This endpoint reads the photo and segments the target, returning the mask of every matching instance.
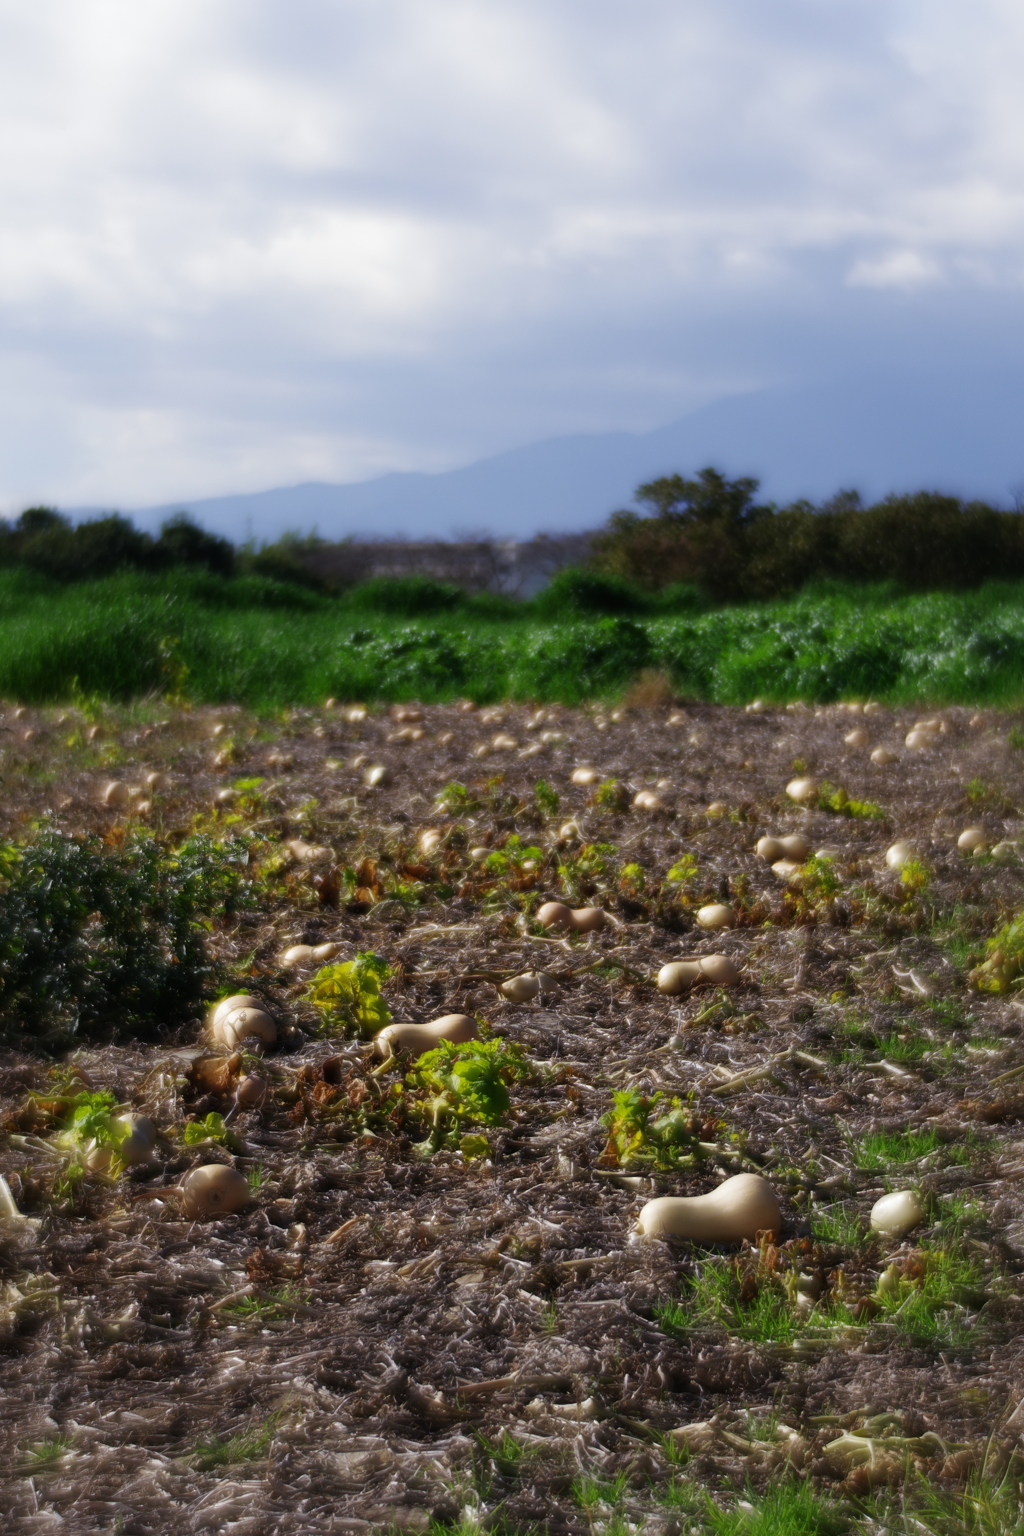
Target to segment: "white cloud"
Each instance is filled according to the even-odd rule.
[[[910,289],[938,281],[941,275],[939,268],[935,262],[914,250],[904,249],[891,251],[875,259],[862,258],[854,265],[847,279],[850,285],[880,288]]]
[[[0,0],[0,399],[17,397],[18,440],[0,472],[0,503],[38,495],[137,502],[416,464],[426,467],[560,430],[652,424],[731,386],[819,370],[851,332],[877,349],[893,328],[888,303],[943,302],[927,314],[927,334],[957,336],[971,292],[1002,293],[1016,316],[1024,206],[1023,11],[1001,0],[727,0],[446,0],[194,0],[38,0],[34,6]]]

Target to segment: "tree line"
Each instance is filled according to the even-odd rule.
[[[719,602],[788,596],[813,580],[836,579],[851,582],[892,581],[911,591],[971,588],[988,580],[1024,578],[1024,517],[1018,511],[999,510],[986,503],[927,491],[891,496],[865,507],[856,491],[842,491],[819,507],[803,500],[781,508],[758,500],[759,481],[751,478],[730,479],[708,467],[692,478],[672,474],[639,486],[635,499],[646,511],[619,510],[592,542],[591,566],[654,593],[677,583],[691,583]]]
[[[842,491],[819,506],[802,500],[783,507],[758,499],[759,481],[746,477],[732,479],[707,467],[690,479],[676,473],[639,486],[635,498],[640,509],[615,511],[604,528],[589,536],[586,568],[555,573],[548,596],[596,611],[638,610],[665,602],[686,606],[686,592],[713,603],[784,597],[813,581],[892,582],[909,591],[966,589],[993,579],[1024,579],[1024,514],[925,490],[864,505],[856,492]],[[10,522],[0,522],[0,567],[21,565],[58,581],[92,580],[126,568],[156,573],[189,566],[223,578],[258,575],[339,594],[393,586],[407,609],[474,589],[457,561],[450,574],[436,567],[440,544],[427,546],[434,564],[417,575],[407,559],[373,583],[356,555],[362,546],[289,533],[270,545],[240,547],[205,531],[182,512],[165,522],[156,536],[138,530],[127,517],[111,514],[75,524],[51,507],[32,507]],[[578,539],[552,560],[549,574],[580,553]],[[383,589],[373,605],[389,606]]]

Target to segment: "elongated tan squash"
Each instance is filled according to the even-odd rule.
[[[407,1022],[388,1025],[376,1035],[374,1042],[375,1054],[386,1059],[401,1050],[417,1056],[433,1049],[444,1039],[460,1044],[480,1037],[475,1019],[463,1014],[451,1014],[425,1024]]]
[[[660,1197],[646,1203],[637,1220],[637,1229],[644,1235],[657,1238],[678,1237],[704,1243],[753,1240],[759,1232],[778,1234],[781,1227],[781,1211],[778,1199],[772,1186],[760,1176],[744,1173],[729,1178],[708,1194],[694,1197]]]

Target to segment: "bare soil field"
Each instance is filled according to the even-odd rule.
[[[1009,716],[946,708],[919,748],[904,745],[917,715],[829,708],[750,711],[662,702],[627,709],[303,711],[262,723],[240,711],[107,711],[93,736],[80,713],[6,711],[0,820],[12,840],[40,821],[117,846],[142,826],[167,845],[193,832],[247,837],[251,898],[205,934],[220,993],[254,994],[277,1025],[275,1043],[212,1044],[201,1018],[140,1043],[80,1044],[56,1058],[13,1047],[0,1054],[0,1168],[10,1191],[0,1223],[0,1504],[12,1533],[148,1533],[601,1532],[1015,1530],[1024,1465],[1024,1048],[1014,932],[988,945],[1024,907],[1024,739]],[[770,1180],[784,1213],[776,1236],[707,1247],[639,1235],[635,1218],[657,1194],[700,1195],[741,1171]],[[374,1059],[371,1035],[388,1016],[400,1022],[470,1014],[492,1052],[485,1086],[416,1074],[414,1058]],[[75,1147],[69,1104],[102,1093],[156,1125],[150,1153],[129,1167]],[[240,1210],[191,1220],[176,1190],[192,1167],[216,1162],[244,1174],[250,1197]],[[665,996],[653,982],[666,962],[714,954],[735,960],[740,979]],[[921,1219],[902,1235],[868,1227],[874,1202],[900,1188],[918,1192]],[[534,915],[549,900],[609,914],[591,934],[542,929]],[[315,978],[366,953],[385,963],[357,996]],[[811,852],[777,871],[754,850],[762,836],[804,835]],[[517,1003],[500,990],[510,978],[544,972],[539,991]],[[706,930],[696,917],[710,903],[727,909],[725,928]],[[244,1077],[267,1085],[262,1106],[237,1101]],[[111,779],[140,790],[121,805],[101,803]],[[282,959],[289,946],[328,944],[335,955]],[[818,781],[805,805],[785,793],[794,776]],[[980,853],[957,848],[967,827],[985,835]]]

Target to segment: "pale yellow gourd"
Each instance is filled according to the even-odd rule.
[[[298,944],[290,947],[280,954],[279,965],[284,969],[291,969],[303,965],[311,964],[313,960],[313,947],[305,944]]]
[[[637,1230],[645,1236],[686,1238],[699,1243],[754,1241],[758,1233],[778,1234],[782,1223],[781,1208],[774,1190],[767,1180],[753,1174],[739,1174],[727,1179],[709,1194],[693,1197],[663,1196],[647,1202],[637,1218]]]
[[[607,916],[603,908],[596,907],[589,907],[573,911],[571,915],[571,925],[577,932],[588,933],[600,931],[606,926]]]
[[[109,781],[102,793],[102,803],[108,807],[127,807],[131,802],[132,796],[130,787],[122,781]]]
[[[770,864],[773,864],[784,857],[784,851],[781,840],[772,836],[763,836],[757,843],[755,849],[756,855]]]
[[[719,986],[733,986],[740,978],[740,968],[731,957],[718,954],[701,957],[699,963],[701,974],[710,981]]]
[[[573,916],[572,910],[565,904],[560,902],[549,902],[542,905],[536,914],[537,920],[541,925],[547,928],[569,928],[573,926],[572,920]]]
[[[234,994],[220,1000],[211,1007],[207,1016],[207,1025],[211,1028],[223,1016],[239,1008],[264,1008],[264,1002],[262,998],[253,994]]]
[[[273,1045],[277,1038],[277,1030],[273,1019],[260,1007],[247,1006],[234,1009],[220,1014],[212,1024],[211,1035],[216,1043],[234,1051],[246,1040],[254,1038],[262,1045]]]
[[[117,1147],[118,1156],[126,1166],[136,1166],[150,1161],[156,1143],[157,1129],[155,1122],[148,1116],[125,1115],[117,1118],[114,1123],[119,1130],[124,1130],[125,1134]]]
[[[732,907],[719,903],[702,906],[696,914],[696,921],[701,927],[711,930],[717,930],[734,927],[735,917]]]
[[[176,1191],[183,1215],[190,1219],[232,1213],[245,1208],[251,1201],[251,1192],[245,1178],[234,1169],[220,1164],[212,1164],[192,1169],[182,1180]],[[157,1191],[162,1194],[170,1191]]]
[[[235,1104],[240,1109],[253,1109],[261,1107],[266,1100],[268,1089],[267,1083],[261,1078],[251,1075],[245,1075],[239,1079],[235,1092]]]
[[[921,1223],[926,1215],[918,1192],[911,1190],[902,1190],[889,1193],[874,1203],[870,1215],[870,1227],[887,1236],[900,1237]]]
[[[544,973],[526,972],[508,979],[500,985],[500,991],[505,998],[513,1002],[519,1003],[531,1001],[545,989],[545,982],[551,980]]]
[[[381,1030],[374,1039],[375,1055],[388,1059],[398,1051],[407,1051],[415,1057],[436,1048],[443,1039],[459,1044],[479,1038],[478,1026],[473,1018],[463,1014],[451,1014],[427,1023],[420,1024],[409,1022],[392,1023]]]
[[[656,792],[649,790],[641,790],[634,796],[633,803],[634,808],[653,812],[664,808],[664,802]]]
[[[659,991],[666,995],[677,996],[687,991],[700,978],[701,970],[699,961],[679,961],[666,963],[659,971],[655,982]]]

